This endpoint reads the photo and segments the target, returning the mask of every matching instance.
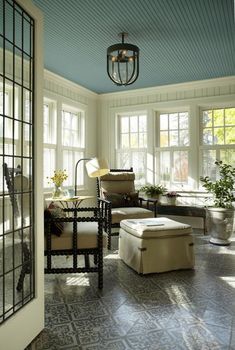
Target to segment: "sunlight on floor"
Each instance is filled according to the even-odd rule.
[[[67,277],[66,280],[66,285],[70,285],[70,286],[74,285],[85,286],[90,286],[89,278],[87,277],[81,276],[79,277]]]
[[[234,276],[232,277],[219,277],[224,281],[230,286],[234,288],[235,288],[235,277]]]
[[[105,256],[104,255],[104,259],[114,259],[119,260],[120,258],[118,253],[118,249],[117,251],[113,251],[112,253]]]
[[[173,286],[167,287],[165,288],[165,292],[166,292],[168,296],[170,301],[176,300],[177,304],[179,301],[179,303],[183,302],[184,303],[189,303],[189,299],[187,295],[186,291],[182,291],[182,289],[180,290],[178,286],[177,286],[171,285]]]

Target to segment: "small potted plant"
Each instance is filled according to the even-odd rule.
[[[49,178],[52,183],[53,181],[54,185],[54,190],[52,194],[52,198],[58,198],[63,196],[64,194],[64,193],[61,186],[62,186],[63,182],[68,178],[68,176],[66,172],[66,170],[55,170],[53,176]]]
[[[211,235],[210,242],[214,244],[221,245],[229,245],[231,236],[233,231],[234,212],[234,208],[235,196],[234,197],[235,189],[235,169],[233,166],[226,164],[221,161],[216,161],[215,164],[218,168],[219,175],[219,179],[213,182],[208,176],[204,177],[200,177],[200,179],[203,184],[202,186],[210,193],[213,195],[214,204],[213,207],[207,207],[208,225],[208,231]]]
[[[171,205],[176,205],[176,201],[177,197],[181,196],[176,192],[174,191],[170,191],[166,193],[167,201],[168,204]]]
[[[166,192],[166,188],[164,186],[160,185],[146,185],[142,187],[141,186],[140,191],[143,192],[147,197],[151,198],[155,198],[159,200],[161,195],[162,195]]]

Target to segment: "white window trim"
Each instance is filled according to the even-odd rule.
[[[81,143],[82,147],[76,147],[76,152],[82,152],[85,159],[86,155],[86,150],[87,130],[86,126],[87,106],[75,101],[48,91],[44,95],[44,103],[53,103],[53,109],[52,113],[55,113],[55,125],[54,129],[56,132],[55,144],[47,143],[43,143],[43,148],[55,149],[55,170],[63,169],[63,165],[62,150],[70,150],[75,151],[74,147],[66,146],[62,146],[62,112],[64,108],[73,113],[76,112],[81,113],[80,121],[81,133]],[[78,190],[82,190],[87,189],[87,180],[85,176],[82,186],[78,186]],[[44,193],[51,192],[54,184],[48,184],[48,187],[44,187]],[[74,184],[65,187],[68,189],[74,189]],[[74,174],[71,175],[73,178]]]

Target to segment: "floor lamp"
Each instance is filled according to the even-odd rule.
[[[75,197],[77,194],[77,172],[78,164],[82,161],[87,161],[86,166],[88,176],[92,178],[94,177],[98,177],[102,176],[106,174],[110,171],[107,161],[105,159],[93,158],[82,158],[78,160],[75,166],[75,185],[74,189]]]

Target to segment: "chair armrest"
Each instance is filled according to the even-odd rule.
[[[153,206],[154,215],[156,218],[157,214],[157,209],[158,199],[152,198],[146,198],[148,199],[141,197],[139,197],[139,200],[142,207],[144,201],[145,203],[146,201],[146,206],[148,210],[150,208],[150,204],[154,205]]]
[[[109,201],[102,198],[98,198],[98,206],[100,211],[100,215],[103,217],[104,221],[104,228],[105,232],[111,232],[112,214],[111,216],[112,203]]]

